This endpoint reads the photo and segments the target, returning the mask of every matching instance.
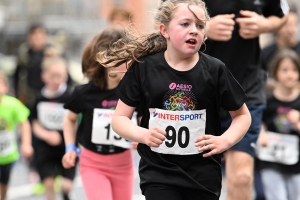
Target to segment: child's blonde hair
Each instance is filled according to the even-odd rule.
[[[57,64],[62,64],[67,70],[67,64],[66,60],[62,57],[59,51],[54,48],[48,48],[45,53],[45,56],[43,60],[41,65],[42,67],[42,71],[44,72],[48,70],[49,66]]]
[[[103,65],[107,67],[117,67],[126,62],[128,69],[136,60],[137,62],[139,57],[154,54],[158,52],[166,50],[167,46],[166,39],[162,36],[160,32],[157,32],[149,34],[140,35],[136,34],[133,29],[127,28],[126,31],[126,38],[120,40],[116,42],[106,51],[100,51],[96,56],[96,60]],[[209,16],[204,2],[201,0],[168,0],[160,3],[156,12],[155,19],[155,25],[163,24],[166,26],[168,26],[173,17],[174,12],[177,8],[180,3],[187,3],[189,9],[195,16],[198,19],[194,12],[190,9],[190,5],[194,5],[202,7],[204,11],[205,15],[205,19],[199,19],[200,20],[205,21],[209,20]],[[204,39],[206,39],[206,35]]]

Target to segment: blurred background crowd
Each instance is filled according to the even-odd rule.
[[[40,76],[41,70],[40,66],[44,55],[54,53],[61,54],[68,62],[69,82],[72,85],[82,84],[87,82],[81,71],[81,58],[83,50],[88,41],[97,33],[106,27],[111,26],[121,26],[125,27],[131,22],[137,30],[145,32],[152,30],[153,17],[149,11],[155,8],[159,0],[49,0],[45,1],[39,0],[0,0],[0,70],[4,72],[9,78],[10,86],[9,95],[14,96],[21,100],[28,107],[32,106],[34,93],[42,88],[43,84],[40,80]],[[300,31],[298,31],[300,26],[300,0],[288,0],[291,11],[295,14],[289,19],[291,19],[281,30],[276,33],[261,35],[261,48],[265,49],[267,63],[275,44],[276,48],[284,47],[293,48],[300,56]],[[8,199],[12,199],[12,195],[8,195]],[[29,174],[26,178],[30,179]]]

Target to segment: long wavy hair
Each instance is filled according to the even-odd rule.
[[[154,33],[138,35],[133,28],[126,28],[125,31],[126,37],[123,39],[121,39],[111,45],[108,50],[103,51],[99,51],[96,56],[96,60],[102,65],[106,67],[117,67],[121,64],[126,63],[127,65],[127,70],[134,62],[138,61],[138,58],[144,56],[154,54],[158,52],[163,51],[167,49],[167,44],[166,40],[159,31]],[[204,2],[201,0],[169,0],[165,1],[161,1],[156,11],[155,20],[155,24],[158,29],[160,24],[164,24],[167,27],[173,17],[174,12],[177,8],[179,3],[188,3],[188,8],[194,15],[198,19],[194,12],[190,9],[190,5],[194,5],[199,6],[204,9],[205,17],[205,21],[209,20],[209,16]],[[206,40],[206,34],[204,40]]]
[[[94,37],[90,42],[85,48],[82,57],[82,71],[83,73],[89,80],[94,82],[96,86],[101,87],[99,88],[105,89],[107,88],[107,84],[108,76],[107,70],[103,65],[96,61],[95,57],[98,52],[105,51],[109,48],[110,44],[115,42],[122,38],[124,38],[124,31],[118,28],[117,28],[110,27],[105,29],[101,32],[94,36]]]

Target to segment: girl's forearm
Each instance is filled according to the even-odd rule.
[[[242,114],[235,117],[234,117],[230,126],[227,131],[224,132],[223,136],[227,137],[229,142],[230,146],[232,146],[241,140],[244,136],[248,130],[250,126],[251,122],[251,117],[248,117],[250,116],[246,114]]]
[[[124,116],[114,116],[112,120],[112,127],[114,131],[122,137],[128,140],[134,141],[136,142],[143,143],[143,136],[147,129],[143,128],[138,126],[129,119],[128,117]]]
[[[75,144],[76,127],[76,121],[72,121],[67,118],[66,118],[64,122],[64,126],[63,130],[64,132],[64,136],[65,144],[66,146],[70,144]]]
[[[22,140],[22,144],[31,145],[32,141],[31,143],[31,128],[30,124],[28,120],[27,120],[22,123],[21,124],[21,130]]]

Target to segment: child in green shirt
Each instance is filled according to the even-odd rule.
[[[12,166],[15,161],[19,159],[19,155],[18,151],[16,134],[15,133],[17,127],[20,123],[22,136],[21,151],[25,157],[29,157],[33,154],[33,149],[31,145],[31,130],[29,120],[28,122],[29,111],[20,101],[13,97],[5,95],[9,88],[7,79],[5,75],[0,70],[0,199],[3,200],[5,199],[8,186],[9,178]]]

